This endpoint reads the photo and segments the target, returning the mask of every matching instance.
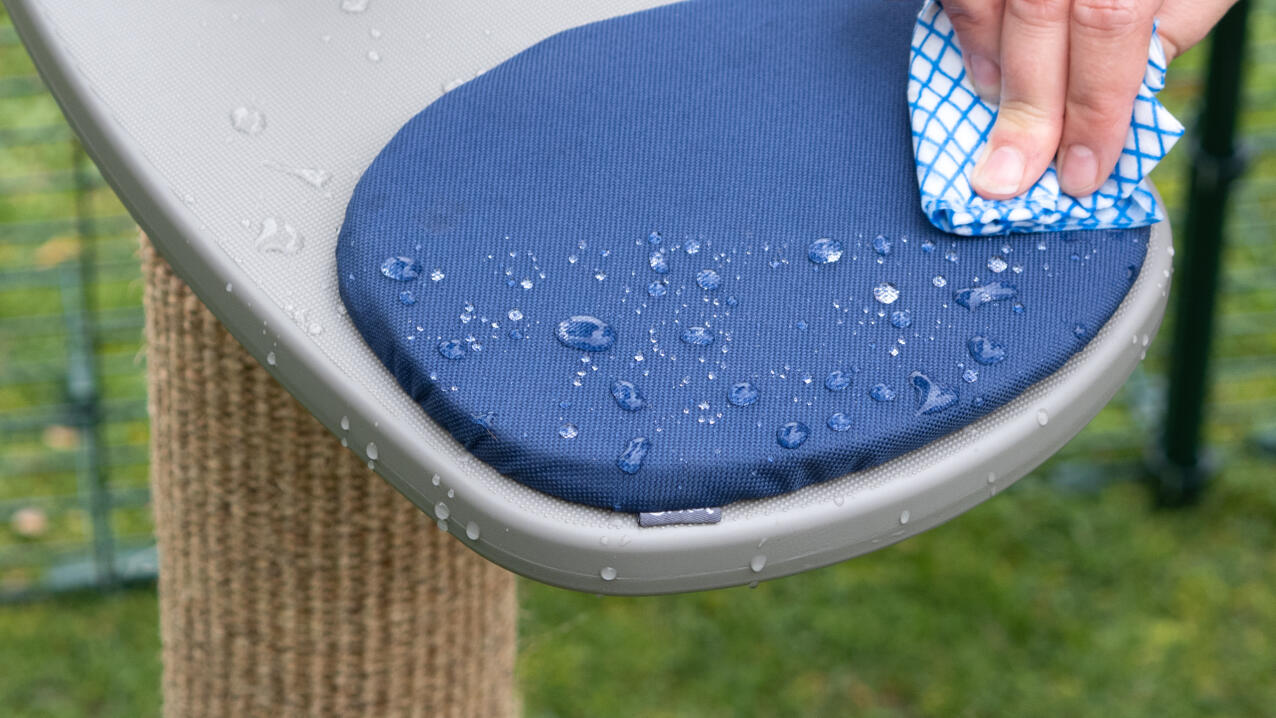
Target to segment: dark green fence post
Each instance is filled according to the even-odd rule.
[[[1246,162],[1236,143],[1249,0],[1239,0],[1214,30],[1204,100],[1195,135],[1186,218],[1182,229],[1175,284],[1174,329],[1169,372],[1169,388],[1162,436],[1149,461],[1158,501],[1169,506],[1195,502],[1212,473],[1213,464],[1202,446],[1204,406],[1208,391],[1208,368],[1229,189]]]

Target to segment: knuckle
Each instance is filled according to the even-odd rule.
[[[1111,92],[1085,92],[1069,95],[1065,112],[1069,124],[1081,128],[1092,128],[1096,134],[1106,134],[1116,130],[1123,130],[1130,124],[1132,108],[1132,98],[1128,102],[1124,96]]]
[[[1067,21],[1070,2],[1066,0],[1008,0],[1006,7],[1006,14],[1025,25],[1035,27],[1043,27],[1060,24]]]
[[[1139,4],[1136,0],[1077,0],[1072,4],[1071,17],[1072,23],[1079,28],[1098,34],[1112,35],[1123,34],[1138,24],[1140,19]]]

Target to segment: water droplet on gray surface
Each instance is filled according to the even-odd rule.
[[[892,326],[902,329],[907,328],[912,325],[911,312],[908,310],[898,310],[893,312],[892,313],[890,319]]]
[[[399,298],[401,303],[408,306],[412,306],[417,302],[412,292],[408,290],[405,290],[400,293]]]
[[[273,161],[267,161],[262,164],[268,168],[297,178],[316,188],[323,188],[332,180],[332,174],[325,170],[316,168],[294,167],[289,167]]]
[[[466,354],[464,342],[458,339],[451,339],[440,342],[437,347],[439,354],[445,358],[454,361],[462,359]]]
[[[879,383],[870,388],[870,397],[879,402],[886,402],[893,401],[896,397],[896,392],[887,385],[883,383]]]
[[[748,406],[756,403],[759,397],[759,390],[751,383],[746,381],[744,382],[739,382],[731,386],[728,392],[728,400],[732,405],[740,407]]]
[[[681,335],[681,340],[688,345],[697,346],[709,346],[714,340],[714,336],[707,328],[700,326],[693,326],[683,331]]]
[[[899,519],[899,524],[903,525],[908,523],[911,517],[910,513],[907,509],[901,512]]]
[[[600,570],[600,577],[605,581],[611,582],[617,577],[618,573],[614,567],[606,566]]]
[[[617,459],[616,463],[618,468],[626,474],[635,474],[640,470],[651,446],[651,441],[645,437],[636,437],[628,443]]]
[[[443,93],[447,93],[456,89],[465,84],[467,80],[463,78],[457,78],[444,82],[441,88]]]
[[[1037,423],[1043,427],[1047,425],[1049,420],[1049,416],[1047,410],[1043,409],[1039,409],[1037,413]]]
[[[821,238],[812,242],[808,248],[808,259],[818,265],[830,264],[839,261],[844,252],[841,242],[830,238]]]
[[[715,290],[719,288],[721,284],[721,278],[719,274],[712,269],[704,269],[699,272],[696,277],[696,282],[702,289],[709,290]]]
[[[340,426],[343,431],[348,431],[350,427],[350,422],[348,416],[343,415],[340,420]]]
[[[650,297],[657,298],[664,296],[667,292],[667,287],[662,281],[653,281],[648,285],[647,290]]]
[[[640,390],[633,382],[626,380],[615,380],[610,387],[611,393],[618,406],[627,411],[634,412],[638,411],[646,406],[646,402]]]
[[[1008,300],[1015,297],[1017,293],[1015,285],[997,281],[986,284],[958,290],[954,295],[954,302],[972,311],[990,303]]]
[[[450,515],[450,508],[442,501],[436,503],[434,508],[436,517],[440,520],[446,520]]]
[[[276,355],[274,351],[267,352],[266,359],[267,363],[271,366],[275,366],[277,362]]]
[[[824,383],[826,388],[830,391],[841,391],[846,389],[852,384],[852,376],[850,372],[838,369],[829,373]]]
[[[595,317],[588,315],[576,315],[560,323],[555,330],[556,337],[564,346],[582,351],[593,352],[606,351],[612,347],[616,339],[616,334],[610,325]]]
[[[987,265],[989,270],[995,273],[999,273],[1003,272],[1007,269],[1008,264],[1004,258],[1000,256],[994,255],[988,260]]]
[[[918,413],[927,415],[937,413],[950,408],[958,402],[959,396],[955,389],[943,386],[933,380],[921,371],[913,371],[909,376],[909,380],[914,389]]]
[[[886,305],[894,303],[899,297],[900,293],[897,287],[891,283],[887,282],[883,282],[874,287],[873,292],[874,298],[880,303]]]
[[[351,13],[361,13],[367,10],[370,0],[341,0],[340,7],[344,12]]]
[[[1005,359],[1007,355],[1005,347],[984,336],[979,335],[969,338],[967,345],[970,356],[983,365],[991,365],[999,363]]]
[[[232,110],[230,117],[232,126],[236,131],[251,136],[259,134],[266,128],[266,118],[263,112],[256,108],[248,106],[239,106]]]
[[[300,251],[304,246],[304,237],[291,225],[287,223],[282,223],[274,217],[263,218],[261,229],[255,242],[256,249],[263,252],[275,252],[287,254],[294,254]]]
[[[885,256],[890,254],[893,246],[893,241],[884,235],[878,234],[873,241],[873,246],[874,250],[878,255]]]
[[[776,439],[777,443],[784,448],[789,449],[795,449],[802,445],[809,438],[810,430],[806,425],[800,422],[792,421],[781,425],[777,430]]]
[[[365,453],[368,459],[374,461],[378,459],[379,455],[378,449],[375,443],[369,442],[366,447]]]
[[[558,429],[558,435],[564,439],[572,439],[579,435],[579,431],[576,425],[569,423],[563,423]]]
[[[851,427],[851,418],[843,412],[835,412],[827,418],[827,426],[834,431],[839,432],[848,431]]]
[[[477,541],[479,538],[481,533],[479,525],[474,521],[469,521],[466,526],[466,536],[472,541]]]
[[[381,61],[381,57],[380,53],[376,50],[369,50],[366,55],[367,59],[372,62],[376,63]]]
[[[767,562],[767,556],[760,554],[756,554],[750,561],[750,569],[755,573],[761,572],[764,568]]]
[[[419,277],[423,267],[414,259],[403,256],[393,256],[385,259],[381,266],[381,273],[392,280],[401,281],[410,281]]]

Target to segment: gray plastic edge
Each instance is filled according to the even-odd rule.
[[[1070,360],[1065,381],[1038,397],[1034,389],[965,430],[973,437],[960,452],[914,476],[860,492],[842,505],[833,502],[717,525],[639,529],[629,516],[607,531],[564,524],[520,510],[472,480],[451,458],[421,445],[419,438],[389,420],[377,405],[350,388],[343,375],[311,346],[298,326],[252,282],[245,277],[211,237],[206,237],[141,153],[129,153],[131,140],[64,55],[57,54],[53,28],[27,2],[5,2],[20,36],[89,154],[166,260],[255,358],[328,428],[357,447],[375,439],[378,449],[377,472],[425,511],[446,499],[459,541],[503,567],[544,583],[594,593],[634,595],[704,590],[771,579],[844,560],[913,536],[964,512],[1029,472],[1070,440],[1107,403],[1137,366],[1149,338],[1157,332],[1164,311],[1170,271],[1171,235],[1166,223],[1153,228],[1144,268],[1118,314],[1083,351]],[[471,520],[483,528],[479,541],[464,538],[464,528]],[[1009,413],[1012,418],[985,432],[980,426]],[[1039,409],[1047,410],[1050,421],[1042,427],[1036,417]],[[341,417],[350,417],[352,430],[339,432]],[[273,367],[262,360],[272,350],[278,359]],[[428,480],[434,474],[444,477],[437,487]]]

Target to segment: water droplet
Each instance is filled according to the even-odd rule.
[[[926,240],[922,243],[921,247],[924,252],[929,253],[933,252],[936,246],[932,240]]]
[[[445,503],[440,501],[436,504],[434,508],[436,516],[439,520],[446,520],[450,515],[450,509]]]
[[[579,435],[579,431],[576,425],[569,423],[563,423],[558,429],[558,435],[564,439],[572,439]]]
[[[660,281],[653,281],[648,285],[647,290],[650,297],[657,298],[664,296],[667,292],[666,285]]]
[[[290,167],[271,161],[267,161],[262,164],[268,168],[300,179],[315,188],[323,188],[332,180],[332,174],[325,170],[316,168]]]
[[[908,328],[912,324],[911,313],[909,310],[899,310],[892,312],[890,320],[893,327],[903,329]]]
[[[715,290],[721,286],[721,278],[719,274],[712,269],[704,269],[699,272],[696,277],[696,282],[702,289],[709,290]]]
[[[683,331],[681,335],[681,339],[684,343],[695,346],[709,346],[714,340],[714,336],[707,328],[700,326],[693,326]]]
[[[477,541],[480,536],[480,528],[477,523],[473,521],[469,521],[466,526],[466,536],[472,541]]]
[[[441,87],[443,93],[448,93],[462,86],[467,80],[463,78],[456,78],[443,83],[442,88]]]
[[[851,427],[851,418],[843,412],[836,412],[828,417],[827,422],[827,426],[834,431],[839,432],[848,431]]]
[[[838,369],[829,373],[825,381],[825,387],[830,391],[841,391],[846,389],[852,384],[852,377],[850,372]]]
[[[901,512],[899,519],[899,524],[903,525],[908,523],[911,517],[910,513],[907,509]]]
[[[649,265],[652,270],[659,274],[665,274],[669,272],[669,266],[666,252],[662,248],[651,252],[649,259]]]
[[[241,106],[232,110],[230,117],[232,126],[236,131],[250,136],[260,134],[266,127],[266,119],[264,113],[254,107],[246,106]]]
[[[611,393],[618,406],[627,411],[634,412],[638,411],[646,406],[646,402],[639,388],[632,382],[625,380],[615,380],[611,386]]]
[[[524,317],[524,315],[519,308],[514,308],[509,310],[507,314],[508,318],[512,321],[521,321]]]
[[[883,282],[874,287],[873,292],[874,298],[880,303],[886,305],[892,304],[899,298],[900,292],[896,286],[888,282]]]
[[[932,282],[933,286],[941,288],[946,286],[947,282],[946,278],[941,275],[937,275],[932,278]]]
[[[995,273],[999,273],[1003,272],[1007,269],[1008,265],[1007,261],[1002,256],[995,255],[990,257],[987,263],[987,266],[989,270]]]
[[[645,437],[637,437],[630,441],[617,459],[617,467],[626,474],[635,474],[640,470],[651,446],[651,441]]]
[[[555,333],[560,343],[570,348],[590,352],[599,352],[609,350],[616,340],[617,335],[612,327],[596,317],[588,315],[576,315],[560,323],[557,327]]]
[[[731,404],[740,407],[748,406],[756,403],[759,397],[759,391],[751,382],[744,381],[732,385],[729,390],[728,395],[728,399]]]
[[[662,236],[660,232],[656,231],[652,231],[647,238],[648,243],[652,245],[659,245],[662,241]]]
[[[1017,293],[1015,285],[997,281],[960,290],[954,294],[954,302],[972,311],[984,305],[1000,301],[1004,301],[1015,297]]]
[[[340,9],[348,13],[362,13],[368,8],[369,0],[341,0]]]
[[[830,238],[820,238],[811,243],[808,248],[808,259],[815,264],[822,265],[834,263],[840,260],[844,252],[841,242]]]
[[[953,249],[948,251],[945,255],[945,259],[950,262],[954,263],[958,262],[959,257],[955,249]]]
[[[511,339],[516,340],[520,340],[524,339],[524,334],[520,329],[515,328],[510,330],[507,336]]]
[[[255,242],[257,249],[263,252],[277,252],[287,254],[294,254],[300,251],[304,246],[304,237],[291,225],[287,223],[282,223],[274,217],[263,218],[261,229]]]
[[[909,380],[915,391],[918,414],[934,414],[950,408],[958,402],[959,396],[955,389],[942,386],[920,371],[913,371],[909,376]]]
[[[978,377],[978,372],[973,369],[967,369],[962,373],[962,378],[965,382],[969,383],[973,383],[977,381]]]
[[[1037,421],[1039,425],[1043,427],[1047,425],[1049,420],[1048,412],[1044,409],[1039,409],[1037,413]]]
[[[366,455],[368,459],[373,461],[377,460],[379,456],[379,452],[377,447],[375,443],[369,442],[366,447]]]
[[[380,62],[381,58],[380,53],[376,50],[369,50],[366,55],[368,60],[375,63]]]
[[[879,383],[870,388],[870,397],[879,402],[887,402],[894,401],[896,397],[896,392],[890,387],[883,383]]]
[[[343,431],[348,431],[350,427],[350,422],[348,416],[342,415],[340,422],[340,426]]]
[[[1015,313],[1020,314],[1024,313],[1025,309],[1021,303],[1015,303],[1012,307],[1012,311]]]
[[[1005,347],[984,336],[973,336],[968,341],[967,345],[970,355],[978,362],[985,365],[991,365],[999,363],[1005,359],[1007,355]]]
[[[459,339],[451,339],[440,342],[437,347],[439,354],[445,358],[453,361],[462,359],[466,354],[464,342]]]
[[[266,359],[267,363],[271,366],[275,366],[277,362],[276,355],[274,351],[267,352]]]
[[[416,304],[416,300],[412,292],[408,290],[405,290],[400,293],[399,298],[402,304],[409,306]]]
[[[687,254],[692,255],[697,254],[700,250],[702,245],[700,241],[696,239],[690,239],[685,243],[684,248]]]
[[[810,430],[806,425],[800,422],[792,421],[781,425],[777,431],[776,438],[778,444],[784,448],[789,449],[795,449],[802,445],[809,438]]]
[[[1080,339],[1087,339],[1090,337],[1091,333],[1089,329],[1085,324],[1077,323],[1072,328],[1072,332],[1074,336]]]
[[[764,569],[767,562],[767,556],[760,554],[753,556],[750,562],[750,569],[755,573],[759,573]]]
[[[436,268],[432,270],[430,275],[430,279],[435,282],[440,281],[446,277],[444,273],[440,268]]]
[[[891,253],[893,245],[892,240],[883,235],[878,234],[873,241],[873,246],[874,250],[878,255],[885,256]]]
[[[381,273],[388,278],[398,281],[408,281],[416,279],[422,271],[421,265],[414,259],[402,256],[393,256],[386,259],[381,266]]]
[[[605,581],[613,581],[618,575],[617,571],[614,567],[606,566],[600,570],[600,577]]]

